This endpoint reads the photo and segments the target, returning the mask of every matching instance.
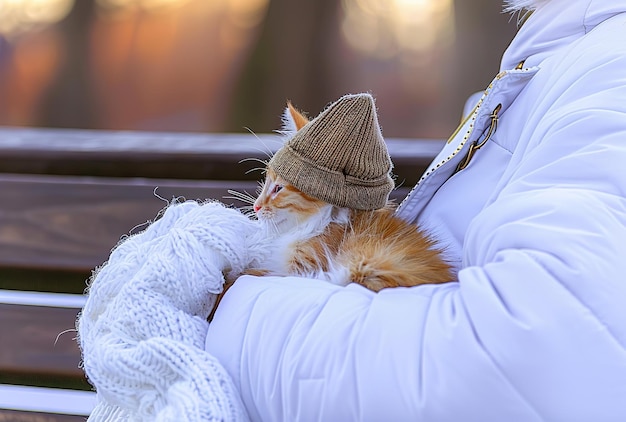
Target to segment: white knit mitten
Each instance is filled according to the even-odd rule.
[[[214,304],[215,294],[221,291],[224,280],[223,272],[239,273],[255,258],[246,241],[256,229],[256,223],[235,210],[216,202],[202,204],[186,202],[169,206],[159,219],[140,233],[126,238],[113,251],[108,262],[94,274],[89,290],[87,302],[78,320],[79,339],[86,373],[97,391],[100,401],[91,416],[92,420],[138,420],[235,421],[247,419],[241,400],[230,378],[217,360],[204,351],[204,341],[208,327],[207,318]]]

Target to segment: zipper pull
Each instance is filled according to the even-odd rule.
[[[498,104],[492,112],[490,116],[491,121],[486,135],[482,141],[477,140],[470,144],[467,155],[465,157],[458,165],[456,171],[460,171],[466,168],[470,162],[476,152],[490,139],[497,129],[498,118],[498,114],[502,107],[502,104]]]

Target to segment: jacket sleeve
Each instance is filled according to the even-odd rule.
[[[626,389],[626,199],[626,87],[618,74],[626,68],[624,59],[591,68],[560,82],[572,88],[550,93],[535,105],[537,109],[528,147],[502,191],[470,224],[464,247],[464,267],[458,274],[458,283],[387,289],[375,294],[357,285],[341,287],[307,279],[242,277],[227,293],[209,329],[206,349],[219,359],[233,377],[253,420],[282,421],[380,421],[603,420],[624,420]],[[608,87],[609,80],[623,83]]]

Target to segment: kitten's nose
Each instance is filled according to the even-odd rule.
[[[261,208],[261,207],[255,204],[253,207],[255,213],[259,213],[258,212]]]

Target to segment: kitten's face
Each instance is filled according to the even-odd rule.
[[[271,168],[267,168],[266,177],[262,187],[261,191],[254,204],[254,210],[259,220],[269,228],[273,229],[279,234],[285,233],[302,225],[310,221],[313,217],[317,216],[323,211],[332,206],[325,202],[314,198],[305,194],[281,178]]]
[[[254,210],[259,220],[268,228],[278,234],[282,234],[299,227],[305,230],[312,230],[316,223],[322,219],[323,211],[328,215],[332,206],[305,194],[276,174],[269,166],[266,171],[266,178],[259,195],[254,204]],[[295,109],[289,102],[283,116],[283,132],[292,134],[302,129],[309,121],[304,114]],[[313,223],[306,227],[302,227],[309,223]]]

